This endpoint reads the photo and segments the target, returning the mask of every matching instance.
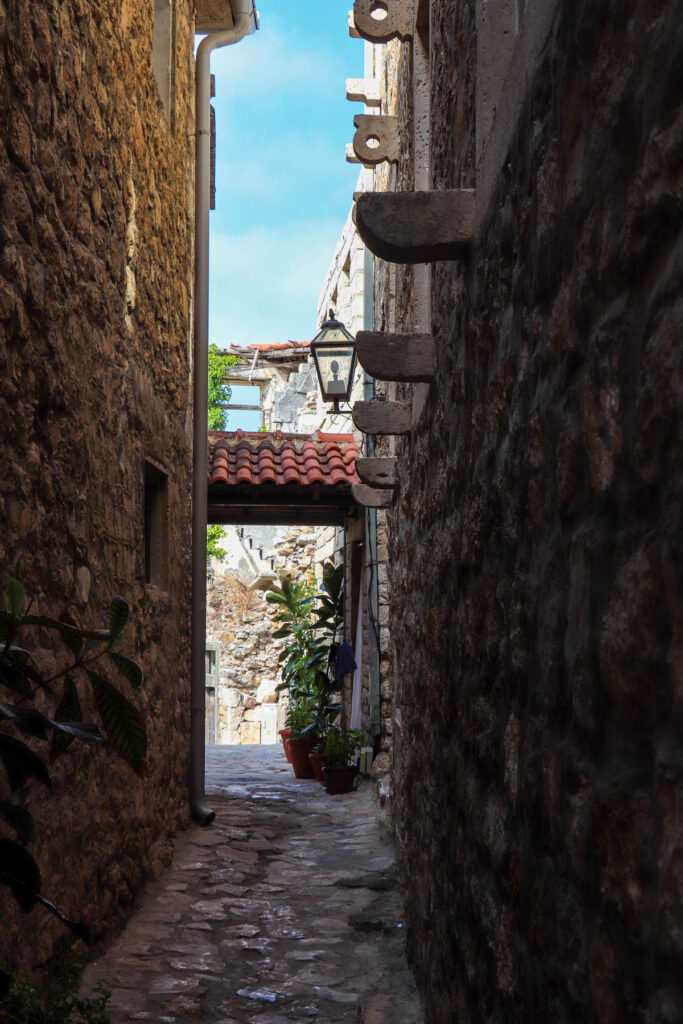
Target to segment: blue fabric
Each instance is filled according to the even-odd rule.
[[[358,667],[354,657],[352,649],[348,643],[345,641],[340,644],[337,652],[335,668],[337,677],[354,671]]]

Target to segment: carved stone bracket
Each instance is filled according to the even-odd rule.
[[[409,433],[412,427],[412,406],[410,402],[382,401],[359,401],[354,404],[352,411],[353,422],[358,429],[367,434],[400,435]]]
[[[384,381],[407,381],[428,383],[433,379],[435,370],[435,349],[433,337],[429,334],[400,334],[359,331],[356,336],[357,356],[362,367],[374,378]]]
[[[461,258],[466,254],[474,236],[475,210],[475,190],[443,190],[425,192],[363,193],[356,201],[353,217],[359,233],[366,246],[376,255],[385,260],[396,263],[424,263]]]
[[[391,507],[393,500],[393,493],[388,490],[380,490],[365,484],[356,484],[352,486],[352,494],[357,503],[365,507],[374,508],[387,508]]]
[[[396,38],[407,40],[413,37],[414,0],[355,0],[353,10],[353,19],[356,32],[364,39],[372,43],[384,43]]]
[[[363,164],[373,166],[383,162],[397,162],[399,149],[398,132],[398,117],[382,115],[355,115],[354,124],[357,129],[352,142],[354,152]],[[375,142],[374,146],[369,145],[371,141]]]
[[[351,101],[356,102],[363,102],[366,106],[379,108],[381,104],[379,89],[379,82],[371,78],[367,79],[354,78],[346,80],[346,98]]]
[[[393,457],[381,457],[379,458],[364,458],[356,459],[355,464],[356,471],[362,482],[381,489],[387,489],[395,487],[398,483],[397,466],[397,459]]]

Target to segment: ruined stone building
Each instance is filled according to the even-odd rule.
[[[370,41],[375,70],[349,92],[375,106],[356,120],[355,154],[379,168],[374,187],[356,200],[355,224],[375,257],[373,314],[358,338],[361,363],[388,386],[387,400],[355,417],[383,439],[387,461],[357,462],[358,473],[389,508],[395,812],[410,954],[431,1023],[679,1021],[683,1018],[682,957],[681,689],[683,680],[681,548],[682,278],[683,9],[679,2],[618,4],[577,0],[356,0],[350,31]]]

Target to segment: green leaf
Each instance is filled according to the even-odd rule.
[[[48,771],[42,760],[28,748],[26,744],[4,732],[0,732],[0,755],[6,771],[11,791],[14,792],[18,789],[31,777],[37,777],[47,788],[51,785]]]
[[[0,683],[21,696],[30,696],[31,692],[31,686],[25,670],[14,665],[6,661],[0,661]]]
[[[71,676],[67,674],[64,679],[62,695],[54,713],[54,719],[56,723],[78,723],[82,721],[83,717],[77,688]],[[62,754],[70,745],[75,737],[69,730],[55,730],[52,734],[50,759],[54,760]]]
[[[46,739],[50,721],[36,709],[15,707],[5,704],[0,704],[0,717],[11,721],[24,735],[41,739]]]
[[[84,656],[85,655],[105,643],[109,642],[112,639],[108,630],[100,630],[93,633],[88,633],[83,652]]]
[[[84,641],[82,631],[75,627],[67,623],[61,623],[59,629],[60,637],[76,659],[80,658],[83,649]]]
[[[39,869],[34,859],[24,846],[15,840],[0,838],[0,884],[8,886],[11,890],[23,912],[28,913],[34,908],[39,896],[41,884],[41,878]]]
[[[6,656],[11,663],[17,667],[22,668],[26,666],[30,658],[30,652],[26,649],[15,646],[9,646],[5,652]]]
[[[23,807],[14,804],[6,800],[0,800],[0,816],[7,824],[11,826],[16,833],[21,843],[25,845],[32,838],[33,832],[33,820],[31,814]]]
[[[88,945],[92,944],[93,938],[89,929],[85,926],[71,920],[67,917],[51,902],[38,893],[35,901],[48,910]]]
[[[89,743],[98,742],[104,742],[105,739],[96,723],[86,722],[65,722],[53,723],[55,729],[72,737]]]
[[[109,651],[108,656],[121,674],[130,682],[134,689],[138,689],[141,685],[143,680],[143,673],[141,667],[133,660],[118,653]]]
[[[3,591],[3,601],[6,609],[16,617],[20,616],[25,600],[25,590],[21,583],[14,578],[10,578],[7,582]]]
[[[291,635],[292,631],[290,626],[282,626],[272,633],[272,637],[275,639],[283,638]]]
[[[127,601],[123,598],[119,596],[113,599],[108,609],[107,618],[110,633],[118,639],[121,635],[129,618],[129,606]]]
[[[0,644],[6,644],[12,635],[13,627],[12,618],[5,609],[0,609]]]
[[[90,681],[97,707],[102,719],[105,731],[111,744],[138,775],[142,775],[146,750],[146,733],[138,710],[110,683],[96,672],[88,669],[86,673]]]
[[[271,603],[276,603],[284,605],[287,603],[283,595],[279,593],[272,591],[266,592],[266,602]]]

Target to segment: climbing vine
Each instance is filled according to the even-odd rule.
[[[238,357],[220,353],[216,345],[211,344],[208,351],[208,430],[226,430],[228,422],[228,411],[224,406],[229,402],[231,395],[231,388],[225,381],[225,377],[230,367],[235,365],[239,361]]]
[[[208,351],[208,430],[226,430],[228,423],[228,411],[225,407],[231,396],[231,388],[225,381],[225,377],[230,367],[239,362],[238,357],[220,353],[216,345],[211,344]],[[218,525],[209,525],[207,529],[207,567],[209,557],[214,557],[219,561],[223,561],[226,553],[220,545],[220,541],[225,534],[224,529]]]

